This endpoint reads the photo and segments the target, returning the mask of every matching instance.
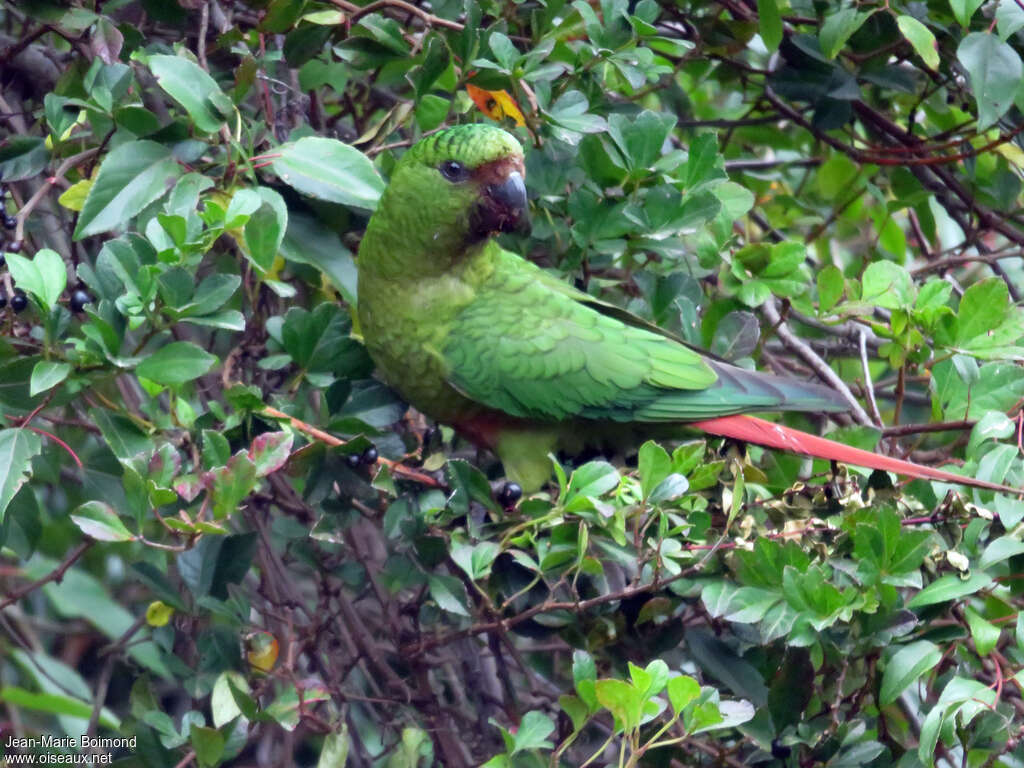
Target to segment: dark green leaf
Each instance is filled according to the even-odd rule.
[[[137,374],[160,384],[175,385],[190,381],[206,374],[217,361],[216,357],[206,352],[193,343],[181,341],[171,343],[161,347],[151,355],[143,360],[136,368]]]
[[[148,65],[161,87],[184,108],[199,129],[208,133],[216,133],[224,121],[223,117],[213,105],[227,99],[211,76],[197,64],[185,57],[158,54],[148,57]]]
[[[166,147],[148,140],[123,143],[108,154],[102,163],[95,181],[90,189],[77,223],[74,234],[75,240],[124,226],[147,205],[165,194],[170,183],[181,175],[181,169]]]
[[[273,160],[272,167],[281,180],[298,191],[318,199],[370,210],[374,210],[384,185],[378,173],[366,156],[354,148],[336,140],[318,137],[306,137],[295,142],[283,145],[277,150],[280,155]]]

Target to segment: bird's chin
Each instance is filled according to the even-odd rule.
[[[480,241],[501,233],[510,233],[527,234],[530,230],[530,224],[528,212],[525,208],[510,208],[484,196],[475,208],[470,220],[470,239],[475,242]]]

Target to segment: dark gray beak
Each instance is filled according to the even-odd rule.
[[[487,188],[487,193],[493,200],[504,208],[510,215],[517,216],[527,209],[527,193],[522,175],[517,171],[512,171],[503,183],[491,185]]]

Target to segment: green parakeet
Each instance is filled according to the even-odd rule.
[[[639,318],[567,285],[516,254],[500,248],[493,235],[522,226],[527,210],[523,154],[517,139],[497,127],[475,124],[449,128],[421,140],[401,157],[368,225],[358,253],[358,315],[366,346],[384,379],[416,408],[498,454],[509,477],[533,492],[551,477],[550,451],[577,451],[589,442],[619,445],[678,424],[775,448],[914,476],[999,489],[1004,487],[856,449],[743,414],[754,411],[842,412],[848,406],[835,391],[820,385],[749,371],[704,356]]]

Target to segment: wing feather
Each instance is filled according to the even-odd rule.
[[[846,406],[830,388],[747,371],[711,360],[637,319],[637,326],[622,321],[632,317],[621,310],[607,315],[597,310],[586,295],[558,281],[533,265],[505,251],[492,274],[477,289],[476,298],[455,317],[442,350],[452,385],[475,401],[518,417],[545,420],[562,420],[573,417],[622,421],[691,421],[755,410],[843,410]]]

